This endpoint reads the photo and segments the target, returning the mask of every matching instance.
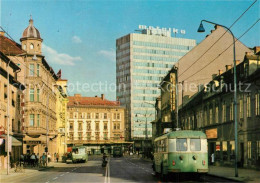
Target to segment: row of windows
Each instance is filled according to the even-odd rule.
[[[185,50],[190,50],[194,47],[192,46],[179,45],[173,44],[160,43],[150,42],[145,42],[137,41],[133,41],[133,45],[143,46],[147,47],[151,47],[166,48],[176,49]]]
[[[148,49],[134,48],[133,51],[137,53],[147,53],[152,54],[167,55],[182,56],[183,56],[187,53],[185,52],[180,52],[168,51],[160,50]]]
[[[164,76],[167,72],[168,74],[168,71],[162,70],[156,70],[142,69],[134,69],[134,73],[142,73],[157,74],[164,74]]]
[[[133,92],[133,93],[138,94],[159,94],[160,91],[156,90],[147,90],[143,89],[145,90],[135,89]]]
[[[173,64],[167,64],[153,63],[138,62],[134,62],[134,64],[133,62],[134,66],[139,66],[148,67],[163,68],[172,68],[173,66]]]
[[[134,59],[147,60],[162,61],[172,62],[176,62],[180,59],[178,58],[161,57],[151,56],[139,55],[134,55],[133,57]]]
[[[163,77],[151,76],[135,76],[137,75],[133,76],[133,79],[138,80],[149,80],[152,81],[150,80],[156,81],[160,81],[164,78]]]
[[[34,102],[35,101],[39,102],[40,100],[40,89],[37,89],[36,92],[36,99],[35,96],[35,89],[31,88],[29,91],[30,98],[30,102]]]
[[[86,138],[87,140],[91,140],[92,137],[96,138],[95,139],[95,140],[99,140],[100,138],[101,137],[99,132],[96,132],[94,136],[92,136],[91,137],[91,132],[87,132],[89,133],[86,133]],[[121,137],[121,135],[119,134],[114,134],[114,137],[110,137],[113,138],[115,140],[120,139]],[[83,138],[83,134],[84,133],[80,132],[78,134],[78,140],[82,140]],[[104,132],[106,133],[103,133],[103,138],[104,140],[108,140],[108,133]],[[74,133],[70,132],[72,133],[69,133],[69,137],[72,141],[74,138]]]
[[[141,96],[134,96],[133,99],[135,100],[137,100],[146,101],[144,100],[149,101],[155,101],[157,97],[153,97]]]
[[[108,119],[108,113],[84,113],[70,112],[70,118],[79,119],[77,118],[86,119],[99,119],[103,118],[104,119]],[[113,113],[113,119],[120,119],[120,115],[121,117],[120,113]]]
[[[113,122],[113,129],[116,130],[120,130],[120,122]],[[98,131],[100,130],[100,124],[99,122],[95,122],[95,130]],[[86,129],[87,131],[91,131],[91,122],[87,122]],[[109,123],[105,122],[103,124],[103,129],[104,131],[108,130],[108,124]],[[83,130],[83,125],[82,123],[78,123],[78,130],[81,131]],[[74,130],[74,124],[75,123],[71,122],[69,128],[70,130]]]
[[[223,103],[220,109],[219,108],[219,104],[217,103],[214,108],[212,107],[205,107],[203,111],[198,111],[196,115],[197,120],[199,124],[200,125],[204,125],[222,122],[234,121],[234,110],[233,99],[231,99],[229,104],[227,104],[224,100]],[[239,104],[238,109],[239,119],[243,119],[245,114],[247,118],[252,117],[252,112],[254,111],[255,115],[258,116],[260,115],[260,103],[259,99],[260,95],[258,92],[255,96],[254,101],[255,107],[253,111],[252,109],[252,105],[251,100],[252,102],[252,97],[250,96],[246,96],[246,102],[245,100],[246,109],[244,109],[244,100],[242,97],[239,101]],[[194,116],[190,116],[185,118],[183,122],[188,128],[192,128],[195,120],[194,121]],[[204,122],[206,124],[201,124]],[[244,110],[246,110],[245,112],[244,114]]]

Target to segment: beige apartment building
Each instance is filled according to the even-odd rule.
[[[76,95],[68,97],[69,100],[68,105],[68,120],[67,127],[68,139],[67,143],[69,148],[75,145],[83,145],[88,147],[88,151],[93,154],[97,154],[101,153],[101,149],[111,149],[115,145],[123,145],[125,142],[125,108],[120,106],[119,101],[112,101],[106,100],[104,94],[101,95],[101,97],[84,97],[79,94],[74,94]]]
[[[19,158],[19,154],[22,150],[21,145],[22,147],[22,142],[16,139],[21,136],[21,123],[20,93],[24,90],[24,86],[17,80],[17,74],[21,69],[13,62],[2,52],[2,48],[0,48],[0,170],[7,168],[7,158],[6,153],[7,147],[5,143],[7,139],[6,139],[8,132],[8,119],[9,121],[9,131],[12,149],[8,150],[12,153],[11,156],[12,158],[17,160]],[[1,33],[0,38],[1,42],[4,38],[3,35],[5,34]],[[8,80],[8,72],[9,74],[9,83]],[[9,102],[7,101],[9,97]]]
[[[56,95],[57,99],[56,106],[56,113],[57,119],[56,128],[58,131],[56,151],[60,156],[60,158],[61,158],[63,154],[67,152],[67,132],[66,134],[67,128],[67,105],[68,101],[67,94],[67,81],[68,80],[59,78],[57,81],[57,86]]]
[[[55,91],[57,88],[55,88],[57,77],[53,70],[47,62],[42,54],[42,39],[38,30],[34,27],[32,18],[29,21],[29,25],[23,32],[21,39],[21,45],[6,37],[1,43],[1,47],[5,50],[5,54],[16,64],[22,69],[17,75],[17,78],[27,87],[21,96],[21,109],[22,111],[21,128],[23,135],[23,153],[38,153],[42,154],[45,150],[45,148],[48,144],[48,149],[50,154],[54,154],[56,151],[56,139],[57,135],[56,124],[57,119],[56,114],[56,96]]]

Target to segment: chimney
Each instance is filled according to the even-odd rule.
[[[219,70],[219,75],[223,74],[223,70]]]
[[[255,46],[254,48],[254,52],[255,54],[259,54],[260,50],[260,46]]]
[[[105,95],[103,94],[101,94],[101,99],[104,100],[105,99]]]
[[[232,65],[226,65],[225,68],[226,66],[226,71],[230,70],[232,67]]]
[[[240,62],[240,60],[236,60],[236,64],[237,66]]]
[[[5,32],[4,31],[0,31],[0,36],[5,36]]]
[[[74,97],[81,97],[81,94],[74,94]]]
[[[218,74],[212,74],[212,80],[214,80],[217,75]]]

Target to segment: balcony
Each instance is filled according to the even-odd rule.
[[[46,129],[45,129],[41,127],[25,127],[26,134],[27,133],[31,135],[37,135],[46,134]]]

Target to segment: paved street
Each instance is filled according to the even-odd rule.
[[[80,163],[76,164],[68,163],[69,164],[61,163],[50,163],[55,167],[40,171],[29,169],[31,170],[26,169],[26,173],[13,173],[9,176],[1,174],[0,183],[9,182],[7,183],[16,182],[37,182],[41,183],[64,182],[102,182],[106,183],[119,182],[117,183],[126,182],[150,182],[148,183],[157,182],[162,182],[158,176],[155,176],[153,171],[151,167],[151,161],[144,160],[138,157],[134,156],[127,156],[119,158],[115,158],[111,157],[108,161],[108,165],[106,168],[101,166],[102,160],[101,156],[90,156],[88,163]],[[172,177],[166,182],[229,182],[233,180],[216,177],[209,175],[203,177],[199,180],[196,180],[195,177],[186,176],[178,177]]]

